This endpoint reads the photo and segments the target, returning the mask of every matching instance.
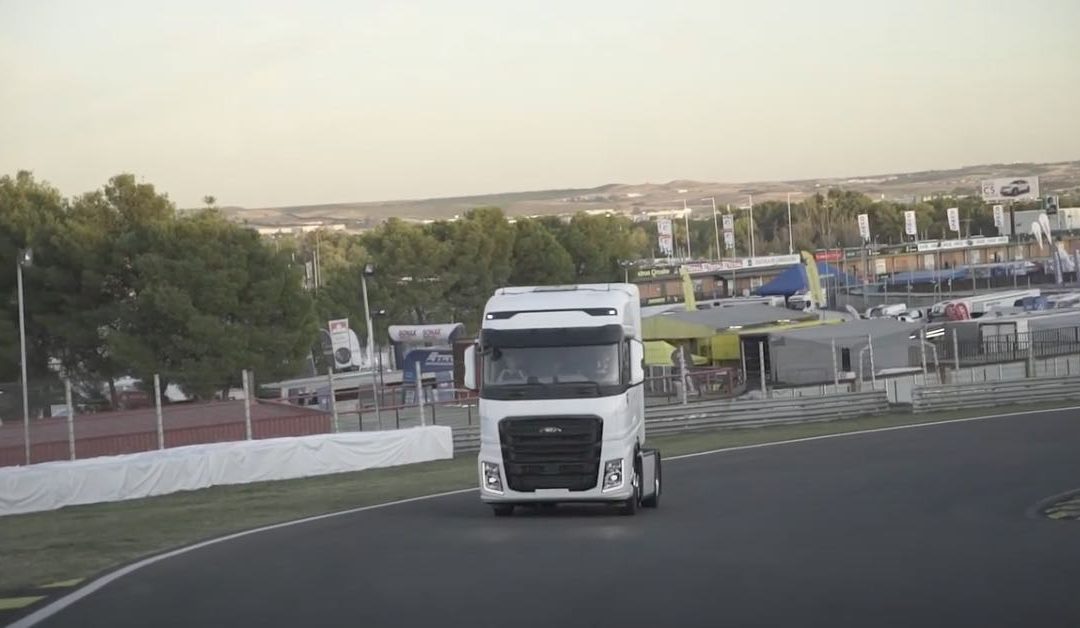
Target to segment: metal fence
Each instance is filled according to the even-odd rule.
[[[234,380],[214,387],[219,392],[207,400],[188,400],[174,387],[168,386],[158,378],[146,383],[126,382],[115,392],[71,384],[55,377],[32,383],[27,388],[29,420],[23,418],[21,384],[0,384],[0,467],[132,453],[187,445],[327,433],[334,429],[331,414],[315,408],[255,399],[253,377],[238,372]]]
[[[941,360],[951,365],[967,366],[977,364],[990,364],[1021,361],[1074,354],[1080,354],[1080,327],[1073,327],[1043,329],[1026,332],[986,335],[976,340],[960,339],[957,330],[933,340],[940,354]]]
[[[1046,378],[1034,378],[916,387],[913,391],[912,406],[913,412],[948,411],[946,410],[999,406],[1050,401],[1080,400],[1080,377],[1050,377]]]
[[[827,421],[883,413],[889,408],[886,392],[877,390],[853,393],[843,393],[822,397],[800,397],[754,400],[712,401],[646,408],[646,433],[657,436],[717,429]],[[479,447],[479,426],[467,426],[453,429],[455,452],[477,451]]]

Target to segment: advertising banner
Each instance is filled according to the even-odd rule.
[[[1000,231],[1004,226],[1004,206],[999,204],[993,206],[993,212],[994,226]]]
[[[724,240],[726,249],[733,250],[735,247],[735,237],[734,232],[730,231],[724,231]]]
[[[329,320],[327,329],[330,335],[332,354],[337,368],[345,368],[353,366],[354,357],[360,357],[353,355],[352,336],[349,325],[349,319],[339,319],[335,320]]]
[[[1039,180],[1037,176],[1029,177],[1017,176],[1015,177],[1005,177],[986,180],[981,181],[981,193],[983,200],[988,202],[1018,200],[1031,200],[1039,198]]]
[[[673,241],[673,228],[671,219],[661,219],[657,221],[658,239],[658,244],[661,255],[672,256],[674,252]]]
[[[905,233],[910,236],[916,236],[918,232],[917,227],[916,212],[912,210],[904,211],[905,229]]]
[[[722,215],[722,225],[724,231],[734,231],[734,219],[733,215],[729,214]]]
[[[958,233],[960,232],[959,209],[956,207],[951,207],[947,209],[947,217],[949,230]]]
[[[860,235],[865,242],[869,242],[871,238],[868,214],[859,214],[857,218],[859,231]]]

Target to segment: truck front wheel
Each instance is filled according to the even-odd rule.
[[[655,454],[655,466],[652,490],[651,496],[647,497],[642,500],[642,506],[648,508],[657,508],[659,505],[662,487],[661,459],[658,451]]]
[[[620,504],[619,509],[620,514],[624,516],[632,516],[636,514],[637,508],[641,500],[640,478],[639,471],[636,464],[634,466],[633,476],[631,481],[633,489],[631,496]]]

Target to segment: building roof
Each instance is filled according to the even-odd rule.
[[[789,309],[757,304],[732,307],[692,311],[677,311],[661,314],[657,316],[676,319],[683,322],[705,326],[714,331],[724,331],[728,329],[816,319],[816,315]]]
[[[863,319],[844,322],[830,325],[778,331],[770,334],[772,337],[796,340],[825,340],[866,336],[877,337],[917,333],[919,329],[924,326],[920,323],[904,322],[889,318]]]

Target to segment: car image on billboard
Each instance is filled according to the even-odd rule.
[[[1000,194],[1005,197],[1015,197],[1030,193],[1031,190],[1030,185],[1026,180],[1021,179],[1017,179],[1000,187]]]

